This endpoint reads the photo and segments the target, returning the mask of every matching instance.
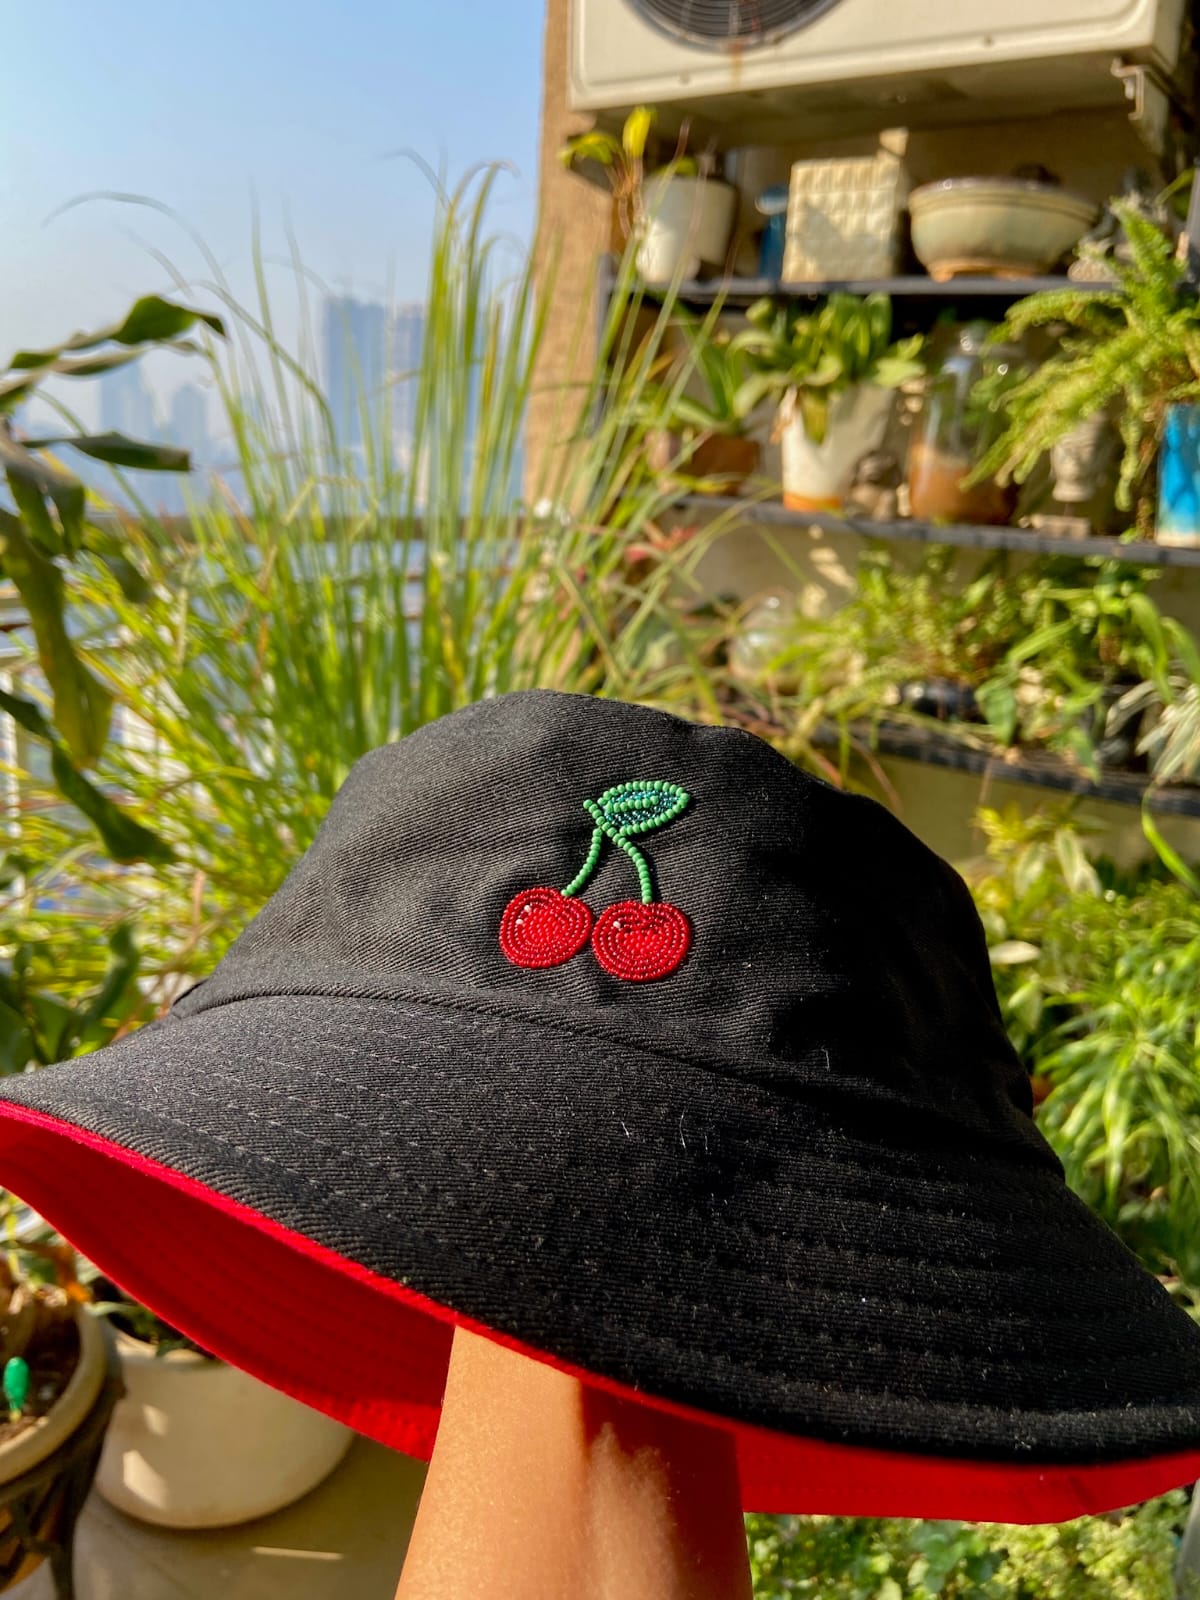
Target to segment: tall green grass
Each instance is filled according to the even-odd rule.
[[[721,520],[632,580],[629,550],[655,538],[667,493],[644,469],[643,439],[673,400],[649,379],[661,369],[672,307],[644,302],[628,263],[622,267],[588,381],[553,384],[563,449],[548,452],[524,499],[511,493],[524,416],[539,380],[557,274],[488,231],[494,171],[485,169],[439,200],[428,278],[426,339],[417,374],[411,469],[393,459],[388,399],[360,394],[364,441],[361,457],[341,450],[316,361],[307,272],[293,261],[302,310],[296,349],[282,343],[257,239],[257,294],[250,305],[237,298],[213,260],[209,284],[232,331],[232,350],[211,344],[206,356],[236,454],[236,479],[196,497],[185,519],[162,519],[124,483],[137,512],[124,517],[125,551],[142,582],[134,599],[97,563],[84,563],[71,580],[74,615],[85,620],[85,654],[115,698],[128,737],[108,747],[95,775],[172,847],[172,866],[117,868],[103,858],[85,820],[46,794],[28,799],[18,830],[25,874],[4,912],[10,927],[66,883],[85,893],[86,913],[50,910],[37,919],[39,947],[63,983],[62,950],[90,945],[96,966],[95,934],[133,922],[155,1004],[187,973],[209,965],[279,882],[307,843],[353,762],[365,751],[480,696],[536,685],[624,696],[716,718],[720,710],[693,569]],[[596,339],[582,308],[576,337]],[[79,914],[94,937],[80,943]]]

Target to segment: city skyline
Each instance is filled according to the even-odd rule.
[[[213,302],[204,288],[219,267],[235,297],[256,302],[255,247],[272,296],[274,328],[289,352],[299,349],[304,316],[292,264],[294,244],[310,281],[368,300],[407,302],[424,297],[436,191],[429,169],[451,182],[481,160],[511,163],[496,185],[491,218],[496,232],[528,240],[535,212],[542,0],[525,0],[497,9],[462,0],[417,9],[364,0],[336,18],[310,0],[260,0],[252,8],[215,0],[166,71],[161,54],[165,18],[148,0],[126,0],[116,36],[107,14],[63,0],[47,0],[37,14],[17,8],[6,20],[5,44],[13,61],[40,59],[48,36],[72,39],[49,81],[17,73],[0,102],[0,214],[5,240],[4,294],[0,298],[0,358],[112,322],[140,295],[155,291]],[[151,386],[163,394],[180,382],[179,362],[151,360]],[[145,196],[159,208],[113,201],[112,195]]]

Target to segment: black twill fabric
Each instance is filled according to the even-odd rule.
[[[1032,1124],[1029,1084],[1001,1026],[982,929],[963,881],[884,809],[798,772],[758,739],[611,702],[534,691],[480,703],[367,756],[354,767],[310,850],[212,974],[158,1023],[94,1055],[2,1086],[0,1097],[52,1114],[158,1160],[390,1279],[560,1360],[716,1415],[803,1436],[912,1452],[996,1461],[1101,1462],[1200,1444],[1200,1334],[1161,1287],[1064,1186],[1060,1165]],[[693,946],[677,971],[648,984],[610,977],[587,947],[563,966],[531,971],[506,961],[497,939],[503,908],[523,888],[567,885],[587,853],[591,824],[582,802],[627,779],[678,782],[692,798],[684,813],[643,840],[659,898],[684,910],[693,927]],[[630,861],[613,848],[582,895],[595,912],[638,893]]]

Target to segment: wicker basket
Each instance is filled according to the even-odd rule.
[[[903,246],[903,221],[911,184],[906,165],[907,131],[892,130],[880,136],[877,152],[871,156],[797,161],[791,168],[783,274],[784,282],[838,281],[889,277],[898,270]]]

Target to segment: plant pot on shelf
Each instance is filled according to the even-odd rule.
[[[757,440],[743,436],[714,433],[702,433],[695,442],[688,444],[676,433],[658,428],[647,434],[645,446],[645,460],[651,471],[661,476],[715,480],[705,487],[709,493],[734,496],[743,492],[746,480],[758,473],[763,449]]]
[[[899,686],[900,702],[908,710],[943,721],[982,721],[982,715],[972,686],[949,678],[932,677],[910,681]]]
[[[1071,251],[1096,220],[1100,209],[1090,200],[1045,183],[1016,178],[982,177],[947,179],[920,187],[909,198],[914,253],[936,281],[945,281],[959,275],[1033,276],[1048,272]]]
[[[711,177],[685,176],[664,172],[647,178],[643,193],[644,220],[636,257],[638,271],[646,282],[659,285],[696,277],[702,265],[723,266],[732,234],[738,193],[732,186]]]
[[[127,1392],[114,1414],[97,1473],[96,1488],[109,1503],[130,1516],[157,1526],[194,1529],[230,1526],[266,1515],[294,1502],[319,1484],[342,1460],[354,1436],[353,1431],[230,1365],[192,1350],[175,1349],[159,1354],[148,1344],[117,1329],[116,1340]]]
[[[761,448],[756,440],[742,436],[716,433],[701,435],[691,452],[685,467],[688,473],[698,478],[722,480],[716,487],[716,492],[731,495],[741,493],[747,480],[756,474],[760,466]]]
[[[1159,458],[1159,484],[1156,541],[1166,545],[1190,548],[1200,547],[1200,404],[1174,404],[1169,407],[1164,425]]]
[[[810,439],[794,391],[785,395],[779,411],[779,428],[782,447],[783,504],[792,509],[804,511],[840,511],[851,487],[857,465],[863,457],[881,448],[896,399],[894,391],[865,383],[836,395],[830,403],[826,436],[819,444]]]
[[[8,1500],[8,1490],[66,1448],[90,1418],[105,1382],[110,1334],[99,1320],[77,1304],[70,1319],[75,1331],[75,1345],[64,1387],[45,1413],[22,1424],[8,1424],[9,1437],[0,1440],[0,1592],[25,1578],[42,1563],[46,1552],[29,1550]],[[48,1546],[69,1540],[70,1497],[80,1501],[86,1492],[86,1481],[70,1485],[65,1473],[21,1495],[21,1518],[30,1534]],[[32,1370],[34,1394],[39,1386],[39,1360],[31,1348],[26,1354]],[[88,1463],[72,1463],[75,1477],[89,1478]]]

